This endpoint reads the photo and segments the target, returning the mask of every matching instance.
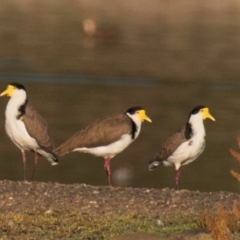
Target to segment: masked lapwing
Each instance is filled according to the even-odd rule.
[[[96,122],[75,134],[57,148],[56,147],[55,153],[60,156],[62,156],[70,152],[79,151],[79,152],[88,153],[97,156],[105,158],[104,166],[108,179],[109,186],[111,183],[111,173],[110,162],[113,157],[124,150],[130,144],[137,138],[139,134],[141,129],[141,125],[144,120],[151,122],[151,120],[146,114],[144,109],[140,107],[134,107],[129,109],[124,113],[108,116],[104,118],[97,120]]]
[[[24,180],[26,180],[26,158],[25,151],[30,151],[34,152],[34,167],[31,178],[33,178],[38,159],[38,156],[42,156],[46,158],[52,165],[56,165],[58,161],[56,154],[53,152],[54,146],[53,142],[49,135],[49,130],[47,124],[43,118],[39,114],[28,102],[28,98],[26,90],[24,86],[18,83],[12,83],[8,85],[6,90],[0,94],[0,96],[5,96],[10,97],[6,107],[5,114],[5,128],[6,132],[9,137],[17,147],[21,150],[22,156],[23,165],[24,173]]]
[[[168,137],[165,141],[161,146],[159,151],[155,155],[153,159],[149,163],[149,170],[151,171],[159,165],[170,166],[175,166],[175,181],[177,189],[179,189],[179,182],[181,170],[182,166],[190,163],[197,159],[204,150],[206,142],[205,138],[206,136],[203,120],[207,118],[212,119],[210,120],[215,121],[214,117],[209,113],[209,108],[202,106],[196,106],[190,113],[186,124],[177,132]]]

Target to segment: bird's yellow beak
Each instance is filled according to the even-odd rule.
[[[209,118],[210,119],[213,121],[216,121],[214,117],[209,113],[209,109],[208,108],[204,108],[203,110],[202,108],[202,115],[203,119]]]
[[[146,115],[145,110],[140,110],[139,112],[138,110],[138,115],[141,121],[144,122],[144,120],[149,121],[147,122],[152,122],[152,120]]]
[[[15,88],[14,86],[10,85],[8,85],[7,89],[0,94],[0,97],[7,95],[9,97],[11,97]]]

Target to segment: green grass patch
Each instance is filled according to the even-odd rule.
[[[186,230],[196,228],[197,224],[195,220],[191,219],[186,219],[179,217],[160,219],[165,223],[164,227],[157,224],[158,219],[150,217],[133,215],[125,215],[119,216],[115,215],[99,216],[91,216],[77,211],[72,212],[65,212],[45,214],[43,213],[36,213],[32,214],[28,213],[18,214],[0,214],[0,222],[1,240],[4,239],[62,239],[110,239],[111,237],[135,233],[149,233],[162,236],[177,233]]]

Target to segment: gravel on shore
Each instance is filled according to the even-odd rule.
[[[217,211],[218,207],[222,204],[227,210],[231,210],[234,201],[240,202],[240,194],[229,192],[203,192],[183,190],[163,189],[127,188],[100,186],[92,186],[84,184],[64,184],[54,183],[9,181],[5,180],[0,182],[0,205],[1,213],[16,213],[42,211],[65,211],[78,210],[86,213],[95,215],[100,214],[134,214],[151,216],[155,217],[175,214],[188,215],[197,215],[204,211]]]

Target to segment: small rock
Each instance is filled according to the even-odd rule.
[[[165,226],[162,220],[158,219],[157,221],[157,225],[160,227],[164,227]]]

